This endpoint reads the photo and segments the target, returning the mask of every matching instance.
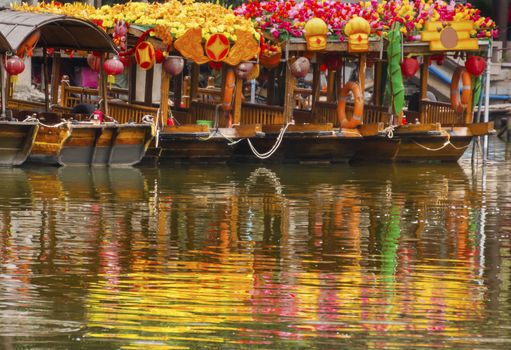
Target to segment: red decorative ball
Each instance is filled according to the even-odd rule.
[[[98,72],[100,71],[100,66],[101,62],[100,57],[97,56],[93,54],[89,54],[87,57],[87,62],[89,66],[93,71]]]
[[[172,76],[174,76],[178,75],[183,71],[184,65],[184,60],[182,57],[178,56],[168,56],[165,60],[163,64],[163,68],[165,72]]]
[[[468,72],[476,77],[479,76],[485,71],[486,67],[486,60],[483,58],[479,56],[470,56],[465,63],[465,66]]]
[[[404,77],[408,78],[414,76],[419,69],[419,64],[416,58],[405,58],[401,64],[401,70]]]
[[[25,67],[25,65],[22,59],[17,56],[13,56],[6,60],[5,67],[6,71],[11,75],[17,75],[24,71]]]
[[[307,58],[303,57],[299,57],[290,67],[291,73],[297,78],[302,78],[306,76],[309,72],[310,68],[310,62]]]
[[[116,55],[114,58],[109,59],[105,61],[103,67],[105,72],[109,75],[117,75],[122,73],[124,69],[124,65],[119,59]]]
[[[155,51],[155,62],[158,63],[162,63],[164,59],[164,56],[162,52],[159,48],[156,48]]]

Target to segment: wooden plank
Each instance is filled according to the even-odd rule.
[[[467,126],[473,136],[478,136],[487,135],[491,133],[495,132],[494,125],[493,121],[486,123],[472,123],[468,125]]]
[[[109,116],[108,104],[107,87],[107,75],[103,67],[105,59],[105,58],[108,54],[102,54],[100,58],[100,83],[99,81],[100,94],[102,101],[102,105],[103,111],[106,116]]]
[[[297,124],[293,125],[293,124],[289,125],[287,131],[290,132],[316,132],[333,131],[333,123],[316,123],[314,124]],[[283,125],[263,125],[261,129],[265,132],[279,132]]]
[[[441,129],[441,124],[439,123],[432,123],[428,124],[412,124],[402,125],[397,128],[394,132],[394,134],[420,133],[434,131],[440,131]]]
[[[256,135],[258,132],[262,132],[262,128],[260,124],[252,124],[250,125],[236,125],[234,128],[236,129],[238,137],[244,138],[248,137],[252,137]]]
[[[190,124],[186,124],[188,125],[184,125],[168,126],[164,127],[163,131],[167,133],[182,133],[186,132],[195,133],[204,133],[204,132],[208,133],[210,128],[206,125]]]
[[[275,105],[276,104],[275,87],[276,69],[272,69],[268,72],[267,93],[267,104],[271,105]]]
[[[377,135],[382,131],[384,130],[384,123],[380,122],[376,123],[366,124],[361,124],[358,130],[362,136],[373,136]]]
[[[335,77],[337,73],[336,71],[330,70],[328,71],[327,82],[327,100],[328,102],[332,102],[336,100],[335,93]]]
[[[361,53],[359,59],[359,80],[360,88],[362,95],[362,99],[364,98],[365,90],[365,72],[366,68],[367,56],[365,53]]]

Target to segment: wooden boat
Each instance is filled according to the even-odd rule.
[[[400,2],[374,3],[328,3],[311,1],[303,4],[288,4],[284,1],[265,1],[246,4],[234,10],[238,14],[249,18],[255,16],[262,29],[270,28],[265,38],[286,52],[285,97],[284,108],[291,110],[286,121],[293,120],[312,124],[331,122],[334,128],[362,136],[363,140],[357,143],[353,159],[399,161],[418,161],[427,160],[454,161],[459,159],[474,137],[487,135],[493,131],[492,123],[474,123],[472,110],[473,96],[470,79],[476,75],[469,75],[462,67],[453,79],[451,103],[434,102],[427,99],[428,85],[428,67],[431,60],[451,56],[461,57],[476,53],[486,53],[490,49],[489,40],[477,40],[493,35],[494,23],[487,19],[482,27],[476,27],[474,23],[478,16],[471,6],[457,5],[456,11],[467,14],[462,21],[453,15],[455,9],[442,2],[437,3],[440,18],[432,19],[424,9],[423,3],[417,2],[406,8]],[[403,85],[400,63],[409,60],[409,56],[422,57],[422,67],[420,73],[420,100],[417,112],[404,109],[395,102],[401,97],[393,95],[391,101],[384,98],[385,80],[390,81],[392,87],[396,78]],[[312,89],[297,88],[288,78],[289,67],[295,59],[309,59],[313,68]],[[309,100],[305,121],[300,117],[305,111],[292,97],[297,92]],[[274,28],[284,28],[287,20],[300,16],[293,21],[300,23],[292,27],[293,35],[283,35]],[[318,86],[321,64],[326,66],[327,84],[324,95]],[[373,84],[373,93],[369,102],[365,97],[366,91],[364,86]],[[366,69],[369,65],[373,67],[373,80],[366,81]],[[344,74],[348,65],[354,66],[355,74],[350,77]],[[463,80],[461,98],[457,98],[460,76]],[[321,18],[310,17],[318,11],[329,15]],[[356,90],[354,104],[345,101]],[[281,19],[273,17],[273,13],[284,13]],[[410,13],[404,19],[401,15],[405,10]],[[407,34],[403,42],[401,38],[403,32]],[[405,116],[409,124],[403,122]],[[318,143],[324,141],[318,137]]]
[[[6,99],[4,85],[4,67],[0,69],[1,92],[2,98],[1,104],[2,108],[0,119],[0,166],[18,166],[24,163],[28,156],[32,148],[38,129],[38,123],[31,120],[19,120],[12,117],[7,118],[5,104]],[[12,48],[5,36],[0,33],[0,61],[4,61],[6,53],[12,52]]]
[[[16,116],[35,116],[38,122],[33,123],[39,129],[29,156],[29,161],[53,165],[83,165],[124,166],[136,164],[142,159],[154,134],[154,128],[151,123],[101,122],[88,120],[89,115],[72,115],[72,109],[79,99],[61,87],[61,92],[59,96],[61,49],[86,51],[113,52],[116,46],[107,34],[93,23],[72,17],[61,15],[34,13],[5,10],[0,12],[1,32],[6,33],[6,38],[16,51],[38,48],[43,48],[43,72],[48,73],[48,60],[47,49],[54,49],[51,82],[51,97],[49,75],[44,73],[45,89],[45,102],[18,100],[12,97],[13,86],[11,84],[8,105]],[[102,97],[101,110],[108,117],[107,85],[102,63],[106,55],[102,55],[100,69],[100,79],[102,91],[98,96]],[[30,23],[18,29],[19,23]]]

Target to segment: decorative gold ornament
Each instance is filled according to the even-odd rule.
[[[425,29],[421,34],[421,40],[424,41],[429,42],[430,50],[433,51],[442,51],[451,50],[455,51],[462,50],[479,50],[478,42],[476,38],[471,38],[470,34],[474,29],[474,21],[462,21],[458,22],[449,22],[445,23],[439,22],[429,22],[425,24]]]
[[[345,34],[348,36],[348,52],[367,52],[369,49],[369,35],[371,30],[370,25],[368,21],[361,17],[355,17],[348,21],[344,29]]]
[[[324,50],[327,44],[327,38],[328,28],[326,23],[322,19],[318,18],[312,18],[305,24],[304,28],[305,38],[306,38],[307,50],[311,51],[315,51]]]

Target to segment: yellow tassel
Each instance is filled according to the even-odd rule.
[[[110,85],[110,90],[112,87],[112,86],[115,82],[115,76],[113,75],[108,75],[107,80]]]
[[[16,84],[18,80],[18,75],[12,75],[11,74],[10,79],[12,85],[16,85]]]

